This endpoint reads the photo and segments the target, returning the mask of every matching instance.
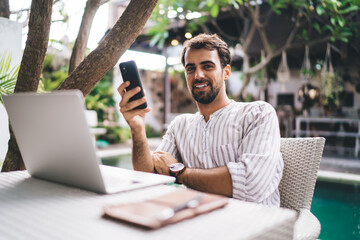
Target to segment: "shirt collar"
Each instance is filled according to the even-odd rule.
[[[236,102],[234,100],[230,100],[232,101],[227,105],[211,114],[209,120],[211,120],[211,119],[220,115],[224,112],[225,112],[232,107],[230,106],[232,105]],[[204,117],[200,112],[196,112],[196,114],[200,119],[204,119]]]

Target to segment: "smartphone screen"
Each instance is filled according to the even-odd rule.
[[[122,77],[124,82],[129,81],[130,85],[126,88],[126,92],[134,88],[139,86],[142,90],[128,100],[130,102],[141,98],[145,95],[144,94],[143,88],[141,83],[138,70],[135,61],[130,61],[126,62],[123,62],[119,65]],[[147,103],[146,102],[134,108],[135,109],[143,109],[147,107]]]

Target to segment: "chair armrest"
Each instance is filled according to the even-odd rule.
[[[318,219],[307,209],[300,209],[298,218],[295,223],[294,232],[294,240],[310,240],[316,239],[319,237],[321,229],[321,225]]]

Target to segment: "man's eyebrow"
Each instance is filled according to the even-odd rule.
[[[193,63],[189,63],[185,65],[185,69],[186,68],[189,66],[194,66],[196,64]]]
[[[202,65],[207,64],[211,64],[215,65],[215,63],[209,60],[208,61],[204,61],[199,64]]]
[[[206,61],[200,62],[200,65],[211,64],[215,65],[216,64],[212,61],[208,60]],[[189,63],[185,65],[185,69],[186,68],[189,66],[195,66],[195,64],[193,63]]]

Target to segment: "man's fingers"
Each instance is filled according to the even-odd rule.
[[[157,163],[159,160],[159,159],[158,155],[154,154],[153,157],[153,158]]]
[[[162,155],[167,153],[168,152],[160,151],[160,150],[153,153],[155,154]]]
[[[125,88],[129,86],[131,84],[129,83],[131,82],[127,81],[121,84],[120,85],[117,90],[118,90],[118,91],[121,96],[122,98],[125,92]]]
[[[136,87],[136,88],[130,90],[126,92],[122,95],[122,100],[120,102],[119,106],[122,107],[126,105],[127,104],[128,104],[130,98],[134,96],[136,94],[141,91],[140,87]]]
[[[141,98],[137,100],[126,103],[128,104],[121,103],[120,106],[120,111],[123,113],[129,111],[130,111],[136,107],[141,105],[142,104],[146,102],[146,98],[144,97],[142,98]]]
[[[151,108],[148,107],[144,109],[138,109],[130,111],[123,113],[125,112],[121,112],[124,114],[122,115],[126,114],[126,119],[130,119],[138,115],[146,114],[146,113],[150,112]]]

